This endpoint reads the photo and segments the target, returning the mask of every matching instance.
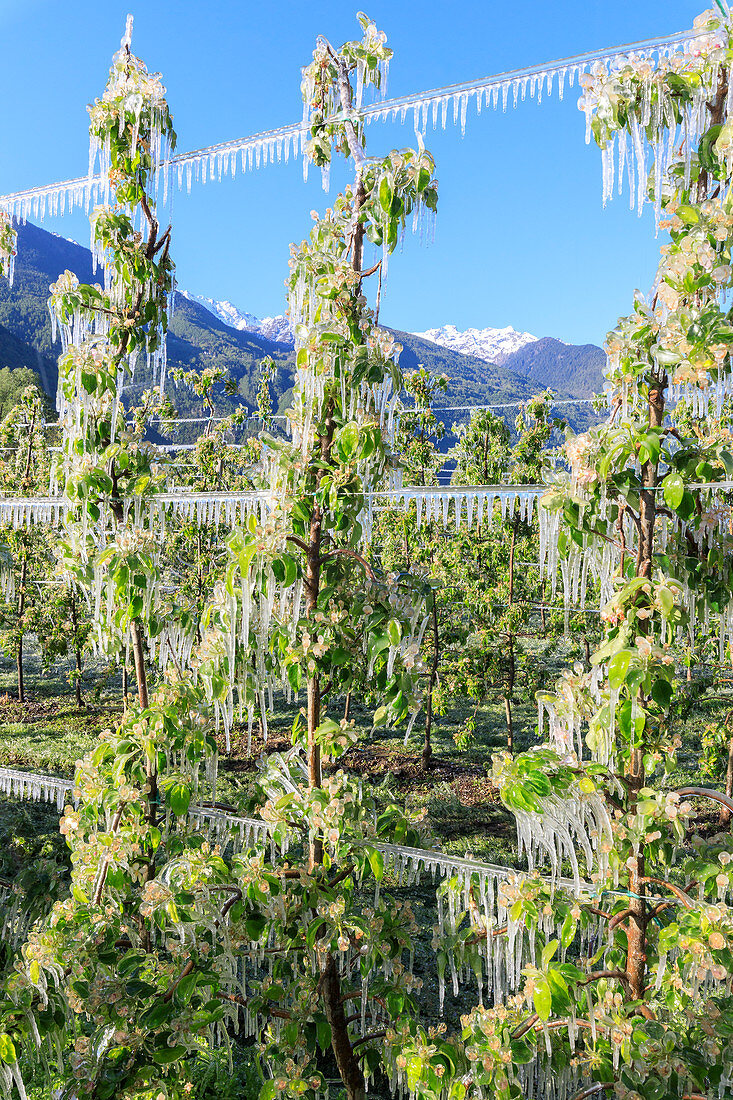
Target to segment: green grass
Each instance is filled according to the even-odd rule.
[[[72,701],[61,699],[58,708],[46,711],[37,707],[22,708],[16,701],[0,703],[0,765],[71,776],[74,770],[75,762],[93,746],[102,731],[114,725],[120,713],[115,707],[91,707],[78,712]]]

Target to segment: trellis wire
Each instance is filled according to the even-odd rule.
[[[482,108],[505,110],[510,101],[516,106],[521,99],[550,96],[556,81],[558,95],[562,99],[566,82],[571,88],[579,76],[596,64],[611,66],[624,60],[665,56],[689,45],[701,35],[688,32],[678,32],[667,36],[585,53],[539,65],[512,70],[482,78],[381,101],[363,108],[359,112],[366,122],[390,120],[403,122],[410,111],[415,128],[425,130],[430,117],[434,128],[447,125],[449,117],[465,131],[468,104],[472,101],[478,114]],[[178,188],[198,182],[235,176],[238,168],[244,172],[303,153],[308,130],[308,123],[298,122],[238,139],[175,155],[161,165],[164,196],[168,189],[169,172],[173,168]],[[29,217],[43,220],[48,212],[52,216],[63,216],[77,208],[87,209],[101,201],[106,191],[106,181],[99,177],[80,176],[73,179],[25,189],[0,196],[0,208],[24,221]]]

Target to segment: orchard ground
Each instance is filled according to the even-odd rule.
[[[514,819],[501,803],[490,777],[492,754],[506,745],[504,703],[499,696],[494,703],[477,708],[475,744],[460,750],[453,739],[475,707],[471,699],[457,699],[445,715],[436,716],[433,732],[434,761],[428,774],[421,769],[422,723],[419,718],[406,745],[403,730],[371,730],[371,713],[356,702],[350,712],[364,736],[342,763],[383,794],[384,802],[400,801],[416,814],[423,813],[436,847],[457,854],[469,854],[480,860],[520,868],[527,865],[517,855]],[[0,657],[0,765],[72,777],[75,761],[92,747],[102,730],[114,726],[121,714],[121,678],[118,671],[88,670],[84,709],[77,710],[64,662],[45,670],[32,647],[27,657],[27,702],[22,706],[13,695],[15,670],[13,661]],[[55,807],[0,797],[0,880],[10,881],[39,858],[67,864],[68,850],[58,828],[59,816]],[[722,723],[733,706],[733,668],[692,678],[673,722],[682,741],[679,771],[668,779],[675,787],[700,780],[703,729],[713,723]],[[421,997],[427,1019],[455,1026],[475,1001],[475,987],[464,985],[456,998],[447,984],[444,1012],[440,1011],[431,931],[436,922],[435,889],[426,877],[421,884],[408,887],[389,882],[394,894],[412,907],[423,932],[417,945],[415,972],[424,981]],[[260,753],[288,749],[295,708],[276,698],[267,747],[255,732],[249,754],[246,727],[235,726],[229,755],[222,751],[218,797],[234,806],[245,807]],[[194,1100],[255,1100],[259,1087],[252,1046],[233,1044],[233,1071],[229,1074],[223,1050],[201,1058],[197,1067]],[[513,708],[518,752],[538,742],[536,703],[517,699]],[[546,671],[552,680],[579,655],[575,642],[556,653]],[[702,829],[715,830],[717,813],[701,803]],[[41,1100],[47,1081],[29,1094],[31,1100]],[[334,715],[342,713],[344,700],[334,700]],[[378,1085],[371,1095],[382,1097]]]
[[[424,813],[436,848],[507,866],[526,866],[517,858],[514,819],[501,803],[490,777],[492,754],[507,744],[503,701],[498,695],[495,702],[477,708],[475,742],[468,748],[458,748],[453,737],[476,708],[472,699],[459,698],[444,715],[434,716],[434,762],[429,773],[421,770],[422,723],[420,715],[406,744],[403,729],[371,729],[371,712],[354,702],[350,712],[363,736],[343,761],[343,766],[383,793],[385,803],[390,799],[404,803],[413,814]],[[14,695],[14,662],[0,656],[0,765],[72,778],[76,761],[95,744],[100,732],[115,725],[121,714],[121,679],[118,672],[89,674],[83,710],[76,709],[63,661],[44,671],[37,653],[29,652],[27,660],[28,701],[22,706]],[[709,724],[722,723],[733,706],[733,668],[709,670],[692,678],[674,718],[675,731],[682,739],[678,771],[666,780],[673,787],[700,781],[703,731]],[[246,803],[260,753],[287,750],[295,709],[276,697],[267,746],[263,744],[255,726],[249,753],[246,726],[235,725],[228,755],[220,738],[221,753],[218,797],[239,809]],[[7,822],[27,817],[27,824],[44,836],[47,829],[57,833],[58,814],[54,808],[10,801],[0,796],[0,870],[7,875],[8,841]],[[513,707],[518,752],[538,743],[536,702],[517,699]],[[546,676],[551,683],[576,655],[570,646],[554,655]],[[336,699],[332,713],[339,718],[345,701]]]

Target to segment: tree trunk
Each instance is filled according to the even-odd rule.
[[[82,665],[81,650],[78,639],[78,620],[75,595],[72,589],[70,599],[70,603],[74,643],[75,662],[76,666],[75,687],[75,696],[76,704],[78,709],[82,709],[81,680]]]
[[[733,735],[732,733],[727,746],[727,766],[725,770],[725,793],[729,799],[733,798]],[[731,824],[731,812],[728,807],[721,804],[720,811],[720,824],[724,826]],[[725,715],[725,726],[730,729],[733,718],[733,710],[730,713]]]
[[[733,797],[733,733],[729,739],[728,750],[725,792],[728,798]],[[731,821],[731,810],[726,806],[721,804],[719,822],[721,826],[728,826]],[[730,712],[726,718],[725,723],[727,727],[733,718],[733,712]]]
[[[75,698],[77,709],[82,709],[83,703],[81,689],[81,682],[82,662],[80,650],[79,651],[78,645],[75,650],[76,671],[75,684]]]
[[[507,744],[508,750],[512,755],[514,751],[514,744],[513,721],[510,701],[510,697],[507,693],[504,697],[505,712],[507,731]]]
[[[635,1001],[644,999],[646,972],[646,927],[648,918],[644,882],[644,857],[641,853],[637,858],[630,861],[629,874],[629,918],[627,924],[627,949],[626,968],[630,999]],[[651,578],[656,506],[654,489],[657,483],[658,466],[649,459],[641,468],[643,490],[640,494],[639,525],[639,543],[636,567],[637,576]],[[628,787],[628,809],[633,812],[641,789],[645,784],[642,749],[634,749],[631,754],[626,775]],[[661,382],[649,391],[649,429],[661,428],[664,417],[664,400],[663,385]],[[647,623],[642,622],[641,628],[643,633]]]
[[[636,859],[630,860],[629,873],[629,917],[626,928],[627,934],[627,949],[626,970],[629,986],[629,998],[633,1001],[642,1001],[644,997],[646,973],[646,931],[647,917],[644,882],[645,868],[644,856],[640,853]],[[639,792],[645,783],[642,752],[634,749],[631,763],[627,772],[628,798],[630,809],[636,804]]]
[[[347,693],[345,701],[344,714],[344,720],[347,721],[349,720],[350,716],[352,697],[352,692],[350,688]]]
[[[18,641],[17,656],[17,672],[18,698],[20,703],[25,703],[24,683],[23,654],[23,637],[21,635]]]
[[[433,691],[436,683],[439,658],[439,635],[436,594],[433,590],[432,607],[433,645],[433,657],[429,679],[426,712],[424,743],[422,755],[422,767],[424,771],[430,770],[432,759],[432,743],[431,739],[433,708]]]
[[[142,627],[138,619],[133,619],[130,625],[131,637],[135,666],[139,705],[142,710],[148,709],[149,699]],[[157,806],[158,796],[157,773],[157,760],[153,759],[146,762],[146,772],[148,780],[147,809],[147,818],[150,825],[154,827],[157,825]]]
[[[316,739],[316,731],[320,723],[320,681],[317,673],[308,678],[307,691],[308,759],[309,783],[310,787],[317,787],[321,785],[322,775],[321,770],[320,749]],[[322,519],[320,508],[315,505],[310,528],[310,538],[306,561],[305,591],[306,595],[306,614],[312,617],[316,611],[319,592],[320,576],[321,527]]]
[[[27,574],[27,558],[23,557],[21,569],[18,602],[18,624],[17,667],[18,698],[20,703],[25,703],[23,641],[24,632],[23,625],[23,618],[25,606],[25,593]]]
[[[322,780],[321,753],[316,734],[321,718],[321,693],[319,676],[317,672],[307,680],[307,759],[309,788],[321,787]],[[315,613],[319,591],[320,577],[321,532],[322,514],[319,506],[314,504],[310,527],[310,537],[306,560],[305,590],[306,596],[306,613],[311,623],[315,625],[312,617]],[[311,842],[309,860],[310,870],[322,862],[323,850],[322,840],[316,838]]]
[[[350,1041],[344,1008],[341,998],[341,988],[336,965],[332,954],[329,953],[322,975],[322,984],[325,1014],[331,1029],[331,1045],[340,1075],[345,1087],[348,1100],[365,1100],[365,1080],[361,1068]]]
[[[514,737],[511,707],[516,676],[515,650],[514,645],[514,633],[510,630],[507,637],[508,657],[507,684],[507,691],[504,697],[505,710],[507,729],[507,744],[509,752],[513,755],[514,749]],[[512,521],[512,527],[508,568],[509,574],[508,607],[510,613],[513,606],[514,588],[514,569],[517,526],[517,519],[515,514]]]

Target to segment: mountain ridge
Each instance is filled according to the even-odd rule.
[[[278,317],[260,320],[227,302],[223,318],[214,307],[223,305],[196,295],[176,292],[167,339],[169,367],[189,370],[215,366],[223,368],[236,385],[234,394],[226,394],[222,384],[215,391],[216,413],[223,416],[237,407],[255,408],[261,376],[259,363],[268,355],[277,366],[270,387],[274,406],[281,412],[288,400],[294,377],[293,341],[281,339],[287,319]],[[424,365],[432,374],[448,374],[449,385],[441,405],[522,402],[549,384],[561,397],[588,396],[590,383],[601,377],[595,366],[604,353],[592,345],[578,348],[547,338],[529,340],[498,364],[429,341],[414,333],[392,330],[403,347],[400,364],[407,371]],[[28,223],[20,225],[15,284],[0,283],[0,366],[29,367],[38,373],[44,391],[55,400],[59,344],[53,340],[47,304],[49,286],[65,269],[73,270],[82,282],[98,282],[102,274],[93,270],[90,250],[72,241]],[[171,396],[182,417],[202,414],[200,400],[185,386],[171,387]],[[131,397],[151,385],[144,363],[139,365]],[[178,438],[191,438],[178,427]]]
[[[602,388],[605,353],[596,344],[573,345],[553,337],[538,337],[509,326],[502,328],[469,328],[461,331],[453,324],[420,332],[408,332],[392,328],[403,345],[409,348],[415,339],[420,340],[424,356],[435,359],[436,351],[428,352],[426,345],[441,349],[455,368],[452,352],[466,357],[466,367],[472,380],[480,384],[480,371],[476,361],[482,361],[490,366],[499,367],[544,388],[549,387],[566,396],[588,397]],[[259,319],[227,300],[219,301],[183,292],[186,297],[201,304],[224,323],[240,330],[258,334],[291,348],[295,345],[288,317],[281,315]],[[497,378],[495,370],[486,372],[486,385],[496,385]],[[400,363],[407,370],[407,362]],[[412,360],[408,350],[407,360]]]

